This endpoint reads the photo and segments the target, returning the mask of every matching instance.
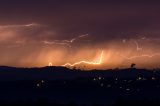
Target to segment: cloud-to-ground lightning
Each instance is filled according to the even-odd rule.
[[[103,54],[104,52],[103,49],[100,55],[99,61],[98,62],[94,62],[82,61],[76,62],[72,64],[71,63],[67,63],[61,66],[70,66],[71,67],[82,64],[82,63],[92,65],[98,65],[102,64]]]

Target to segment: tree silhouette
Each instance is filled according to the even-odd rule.
[[[135,68],[136,66],[135,62],[134,64],[133,62],[131,65],[131,68]]]

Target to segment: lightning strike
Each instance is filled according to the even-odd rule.
[[[0,28],[13,28],[22,27],[26,27],[39,26],[39,24],[32,23],[30,24],[18,25],[8,25],[0,26]]]
[[[69,47],[71,46],[67,43],[59,42],[55,42],[43,41],[43,43],[49,45],[54,45],[52,44],[57,45],[62,45],[69,46]]]
[[[133,42],[136,44],[137,51],[143,50],[142,49],[141,47],[140,49],[138,42],[136,41]]]
[[[160,53],[156,53],[151,55],[144,54],[139,56],[134,56],[130,57],[120,56],[128,60],[132,60],[133,59],[145,57],[150,58],[157,56],[160,56]]]
[[[22,25],[28,27],[34,26],[37,26],[39,24],[32,23],[30,24]]]
[[[73,38],[70,40],[63,40],[63,42],[73,43],[75,41],[80,38],[82,38],[88,36],[88,34],[83,34],[85,35],[81,35],[75,38]]]
[[[81,35],[77,37],[73,38],[69,40],[55,40],[51,42],[49,41],[43,41],[44,44],[49,44],[50,45],[54,44],[61,45],[65,45],[66,47],[66,45],[70,47],[72,43],[81,38],[88,36],[88,34],[83,34],[85,35]]]
[[[68,66],[72,67],[83,63],[85,64],[94,65],[98,65],[102,64],[103,54],[104,51],[102,51],[100,55],[99,61],[98,62],[94,62],[82,61],[71,64],[72,63],[67,63],[61,66]]]

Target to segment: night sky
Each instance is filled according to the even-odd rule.
[[[102,50],[104,52],[101,64],[97,65],[89,65],[85,67],[93,68],[112,68],[121,67],[119,68],[129,67],[131,63],[137,64],[137,67],[150,68],[155,68],[159,67],[160,57],[160,2],[146,1],[135,1],[131,2],[114,0],[111,1],[107,0],[102,1],[98,0],[97,1],[93,0],[1,0],[0,3],[0,65],[10,66],[27,67],[33,67],[37,66],[40,67],[48,65],[49,62],[56,66],[62,65],[66,63],[70,63],[73,64],[80,61],[95,62],[99,61]]]

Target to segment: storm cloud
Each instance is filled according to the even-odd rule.
[[[112,1],[104,0],[106,1],[87,0],[83,1],[67,0],[68,1],[62,0],[39,0],[35,1],[31,0],[16,0],[12,1],[8,0],[3,0],[5,1],[0,1],[0,51],[1,65],[22,66],[43,66],[48,64],[48,62],[52,62],[56,65],[61,65],[67,62],[73,63],[77,61],[84,60],[92,61],[97,60],[99,52],[104,49],[105,53],[104,66],[106,68],[111,66],[114,67],[129,66],[128,64],[134,62],[140,64],[140,66],[148,66],[148,63],[152,65],[148,67],[159,67],[158,60],[160,52],[159,50],[160,38],[160,15],[159,13],[160,9],[159,2],[134,1],[130,2],[124,1]],[[136,57],[131,60],[128,60],[132,57]],[[151,63],[146,62],[150,61]]]

